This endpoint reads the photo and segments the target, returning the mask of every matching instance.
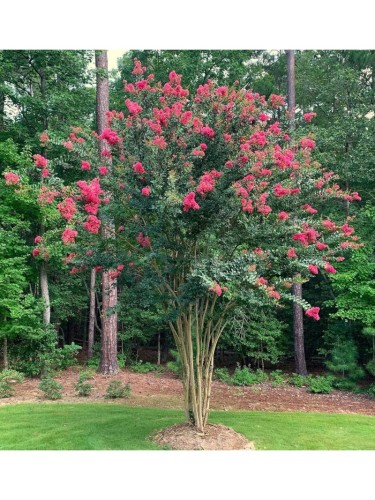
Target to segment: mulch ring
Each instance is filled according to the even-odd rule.
[[[232,429],[223,425],[219,425],[207,424],[203,433],[198,431],[192,424],[184,423],[172,426],[157,433],[153,440],[158,445],[167,449],[178,450],[255,450],[254,443],[248,441],[246,438]]]

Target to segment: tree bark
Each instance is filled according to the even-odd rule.
[[[4,369],[8,369],[9,364],[8,361],[8,347],[7,338],[5,335],[3,342],[3,361]]]
[[[298,303],[294,302],[293,305],[293,322],[294,344],[295,370],[296,373],[302,375],[307,375],[304,345],[303,309]],[[295,93],[295,50],[287,50],[287,63],[288,85],[288,101],[289,123],[289,127],[292,132],[295,128],[295,110],[296,106]],[[294,296],[298,298],[302,298],[302,283],[294,282],[292,290]]]
[[[161,336],[159,331],[158,335],[157,346],[157,365],[160,365],[161,361],[161,345],[160,338]]]
[[[43,313],[43,321],[46,326],[50,324],[51,313],[50,298],[49,293],[48,280],[47,267],[45,262],[42,262],[40,268],[40,281],[41,295],[44,301],[45,305]]]
[[[105,374],[113,374],[118,372],[117,355],[117,314],[116,310],[117,302],[117,280],[111,278],[110,271],[104,271],[102,279],[102,313],[101,311],[102,327],[101,358],[98,372]],[[107,51],[102,51],[95,52],[95,60],[97,72],[96,81],[96,110],[97,132],[100,135],[107,125],[106,114],[109,110],[109,95],[108,64]],[[103,237],[108,239],[112,237],[111,233],[104,229],[103,232]],[[112,221],[106,221],[107,226],[113,226]],[[100,150],[105,148],[103,140],[101,143]]]
[[[96,281],[96,272],[95,267],[92,267],[90,275],[90,288],[89,295],[90,293],[89,314],[88,337],[88,345],[87,356],[89,359],[93,357],[93,351],[94,337],[95,325],[96,303],[95,289]]]
[[[306,360],[305,361],[304,339],[303,314],[303,309],[298,303],[294,302],[293,305],[293,319],[294,341],[295,367],[295,373],[305,376],[307,375]],[[296,298],[302,298],[302,284],[295,282],[293,285],[293,293]]]
[[[186,311],[180,315],[176,322],[170,324],[174,339],[181,359],[184,394],[184,404],[187,421],[196,427],[199,432],[204,432],[204,428],[208,421],[215,350],[220,336],[226,325],[224,321],[225,312],[214,321],[214,312],[217,296],[203,298],[190,305]]]

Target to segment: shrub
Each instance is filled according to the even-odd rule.
[[[240,368],[242,367],[237,366],[234,373],[231,378],[231,384],[240,386],[253,385],[257,383],[258,383],[258,381],[256,373],[252,372],[250,368],[246,367]]]
[[[339,390],[347,391],[356,392],[358,388],[356,383],[354,381],[347,378],[341,378],[339,379],[335,379],[333,382],[333,387]]]
[[[11,397],[14,393],[14,391],[9,382],[5,381],[0,381],[0,398],[6,398]]]
[[[371,360],[366,364],[366,368],[369,373],[373,376],[375,377],[375,360]]]
[[[174,350],[170,349],[172,350],[169,350],[169,354],[175,359],[172,361],[167,362],[167,369],[171,371],[176,374],[179,378],[182,378],[182,364],[179,356],[178,351]]]
[[[333,385],[334,377],[328,376],[318,376],[313,378],[312,378],[310,383],[309,386],[309,391],[312,393],[316,393],[327,394],[331,393],[333,389]]]
[[[92,392],[93,386],[92,384],[86,382],[87,380],[92,378],[93,376],[91,372],[89,371],[85,371],[80,373],[77,383],[74,386],[78,396],[85,397],[89,396]]]
[[[375,399],[375,384],[372,384],[368,389],[368,395],[373,399]]]
[[[216,368],[214,371],[215,378],[225,383],[231,383],[231,377],[227,368],[225,367],[223,368]]]
[[[256,372],[257,383],[263,383],[268,381],[269,379],[269,377],[267,373],[260,369],[257,369]]]
[[[112,380],[107,388],[105,398],[110,399],[122,398],[126,398],[130,397],[131,391],[130,385],[126,384],[122,385],[121,381],[117,380]]]
[[[55,380],[50,376],[46,376],[41,379],[41,383],[39,385],[39,389],[43,391],[44,393],[45,398],[53,400],[60,399],[62,398],[62,392],[63,386]]]
[[[0,374],[0,382],[6,382],[10,384],[20,383],[24,381],[24,374],[18,371],[10,369],[4,369]]]
[[[289,377],[280,370],[276,370],[270,373],[270,377],[272,380],[272,386],[274,387],[282,385],[287,383]]]
[[[293,373],[291,377],[290,376],[289,381],[293,386],[298,387],[308,387],[310,384],[313,377],[310,375],[305,376],[294,373]]]
[[[162,366],[153,364],[149,362],[144,362],[141,360],[132,364],[130,368],[132,372],[133,371],[137,373],[162,372],[163,370]]]

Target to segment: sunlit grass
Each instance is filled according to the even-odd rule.
[[[159,449],[149,437],[161,429],[184,421],[184,416],[181,410],[131,407],[125,405],[100,403],[96,404],[43,403],[11,405],[0,408],[0,449],[5,450],[154,450]],[[212,411],[210,422],[224,424],[245,435],[249,441],[254,441],[257,450],[375,450],[375,417],[356,415],[345,415],[310,413],[283,413],[236,411]]]

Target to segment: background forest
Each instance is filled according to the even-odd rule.
[[[32,157],[38,154],[56,162],[58,174],[67,187],[80,179],[65,158],[70,144],[76,143],[79,130],[97,130],[95,82],[101,70],[94,66],[94,51],[2,50],[0,54],[0,335],[1,365],[33,377],[80,362],[104,371],[106,367],[100,362],[103,296],[96,269],[89,266],[76,273],[68,264],[71,258],[60,238],[64,223],[40,197],[40,178],[35,174],[29,175],[28,196],[21,198],[10,186],[13,182],[6,172],[21,173],[34,168]],[[304,319],[304,347],[308,374],[334,374],[336,388],[347,390],[370,390],[375,396],[375,283],[374,233],[375,211],[375,151],[374,146],[375,50],[306,50],[295,53],[296,128],[308,126],[310,134],[316,142],[313,158],[339,174],[342,187],[360,195],[360,202],[338,207],[354,220],[355,232],[363,246],[342,262],[334,263],[338,274],[319,274],[303,285],[303,298],[320,308],[320,322]],[[195,51],[145,51],[127,51],[118,62],[118,70],[110,74],[110,110],[123,111],[124,80],[130,81],[135,57],[155,76],[155,80],[165,82],[172,70],[182,75],[182,85],[192,91],[210,80],[223,87],[238,79],[239,85],[268,98],[273,94],[288,95],[287,55],[285,51]],[[264,370],[277,374],[277,370],[305,375],[296,369],[293,330],[293,304],[275,308],[259,303],[249,313],[246,307],[234,309],[232,320],[219,341],[216,352],[217,376],[228,381],[234,372],[237,377],[245,376],[241,367]],[[131,279],[125,274],[117,277],[118,366],[144,366],[146,360],[178,372],[179,364],[168,322],[158,299],[151,294],[147,279]],[[335,220],[337,206],[326,206],[325,215]],[[303,122],[302,116],[307,113],[317,113],[311,124]],[[39,245],[38,236],[49,242],[45,247]]]

